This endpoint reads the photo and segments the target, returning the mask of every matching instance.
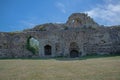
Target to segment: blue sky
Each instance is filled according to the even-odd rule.
[[[98,23],[102,25],[116,25],[120,24],[120,0],[0,0],[0,31],[5,32],[15,31],[19,31],[24,29],[31,28],[38,24],[51,23],[49,22],[56,23],[65,23],[67,20],[68,16],[69,16],[73,13],[80,12],[84,12],[88,14],[90,16]]]

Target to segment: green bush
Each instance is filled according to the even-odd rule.
[[[27,38],[27,41],[26,48],[34,54],[35,54],[39,51],[35,48],[30,46],[30,40],[32,37],[31,36]]]

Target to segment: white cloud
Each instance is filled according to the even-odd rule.
[[[25,18],[27,19],[21,20],[19,21],[19,25],[18,26],[22,29],[32,28],[37,25],[37,21],[38,21],[40,20],[36,17],[32,17],[34,16],[30,17]]]
[[[21,20],[19,23],[19,25],[17,25],[21,30],[26,29],[32,28],[36,25],[35,22],[31,22],[30,20]]]
[[[108,25],[116,25],[120,24],[120,1],[116,2],[118,3],[113,3],[112,0],[109,0],[105,3],[107,4],[97,6],[97,7],[92,9],[92,10],[87,11],[88,15],[92,17],[97,20],[100,19],[99,21],[102,20],[101,23],[102,21],[106,23],[103,24]]]
[[[66,9],[64,4],[60,2],[58,2],[57,1],[56,6],[62,13],[66,13]]]
[[[31,28],[35,26],[35,24],[31,22],[26,21],[22,20],[24,21],[21,21],[22,26],[24,27]]]

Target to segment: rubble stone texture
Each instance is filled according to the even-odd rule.
[[[49,23],[35,26],[34,28],[25,30],[21,32],[0,32],[0,58],[17,58],[36,57],[56,57],[60,56],[71,57],[79,57],[84,56],[88,54],[101,54],[99,55],[106,54],[115,54],[120,52],[120,26],[112,26],[110,27],[102,26],[98,24],[91,18],[86,14],[82,13],[73,13],[68,19],[66,23],[61,24],[53,23]],[[27,40],[30,36],[36,40],[39,46],[39,50],[37,54],[38,55],[35,55],[30,51],[26,49]]]

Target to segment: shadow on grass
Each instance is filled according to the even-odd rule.
[[[38,58],[40,57],[36,58],[4,58],[0,59],[1,60],[56,60],[63,61],[67,61],[80,60],[85,60],[89,59],[100,58],[113,57],[120,56],[120,55],[89,55],[85,56],[76,58],[65,57],[61,57],[47,58]]]
[[[65,57],[61,58],[54,58],[57,60],[61,61],[65,61],[78,60],[84,60],[91,59],[100,58],[113,57],[120,56],[120,55],[89,55],[91,56],[86,56],[75,58],[63,58]]]

